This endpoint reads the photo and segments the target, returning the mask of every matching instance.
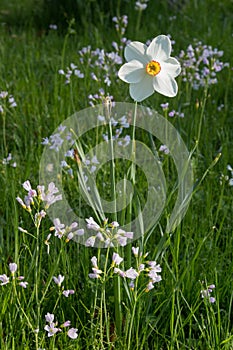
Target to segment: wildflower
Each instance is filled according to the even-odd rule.
[[[133,280],[136,279],[139,275],[139,274],[135,269],[131,267],[131,268],[125,271],[125,275],[128,279],[129,278]]]
[[[90,237],[86,240],[85,245],[87,247],[93,247],[95,243],[95,236],[92,236]]]
[[[68,319],[68,321],[64,322],[61,327],[68,327],[72,324],[71,323]]]
[[[94,279],[100,278],[100,274],[104,273],[103,272],[103,271],[93,267],[92,269],[93,273],[90,273],[88,274],[89,278]]]
[[[87,228],[90,229],[95,230],[93,231],[98,231],[100,228],[100,226],[96,223],[92,217],[88,218],[90,219],[85,219],[87,223]]]
[[[132,279],[129,283],[129,286],[131,290],[134,290],[135,285],[133,280]]]
[[[0,275],[0,281],[2,282],[1,285],[2,286],[7,284],[8,282],[9,284],[9,276],[8,278],[6,274],[2,274],[4,275]]]
[[[2,164],[7,165],[9,165],[15,168],[17,165],[17,163],[13,161],[13,158],[11,153],[10,152],[6,158],[3,158],[2,163]],[[0,107],[0,114],[1,112],[1,105]]]
[[[123,260],[124,259],[120,257],[119,254],[114,252],[112,258],[112,265],[114,266],[115,265],[119,265]]]
[[[171,42],[168,36],[160,35],[153,39],[148,48],[144,43],[135,41],[127,45],[125,49],[125,57],[128,63],[125,63],[120,69],[118,73],[119,78],[130,84],[130,95],[134,100],[139,102],[152,95],[156,91],[168,97],[173,97],[177,94],[178,90],[177,84],[174,78],[180,74],[181,70],[179,62],[175,58],[170,57],[171,51]]]
[[[153,290],[154,286],[151,280],[147,285],[146,290],[146,292],[149,292],[152,288]]]
[[[78,336],[77,331],[79,330],[75,328],[70,328],[67,333],[68,336],[72,339],[76,339]]]
[[[59,218],[55,218],[53,221],[54,227],[51,227],[50,230],[55,230],[55,234],[53,235],[58,236],[58,238],[62,238],[62,237],[65,233],[65,225],[61,223]]]
[[[164,111],[168,109],[169,105],[168,101],[167,103],[164,103],[160,104],[160,105]]]
[[[45,218],[46,214],[47,213],[43,210],[39,211],[41,212],[35,214],[35,225],[36,227],[40,227],[40,225],[42,218]]]
[[[27,288],[28,282],[24,281],[25,282],[20,282],[19,285],[24,288]]]
[[[52,323],[54,320],[54,314],[47,313],[45,316],[46,322]]]
[[[161,145],[159,149],[159,151],[164,153],[165,154],[169,154],[170,153],[169,148],[165,145]]]
[[[137,257],[138,256],[139,248],[140,247],[132,247],[132,251],[135,257]]]
[[[97,260],[96,256],[93,256],[91,259],[91,260],[93,267],[97,268],[98,267]]]
[[[63,282],[65,277],[59,274],[58,277],[53,276],[53,279],[56,284],[60,287],[62,283]]]
[[[214,288],[215,290],[215,286],[216,285],[212,284],[208,286],[207,289],[201,290],[201,296],[204,300],[205,299],[209,300],[210,303],[215,303],[216,299],[215,298],[211,296],[211,294],[213,290]]]
[[[49,27],[49,29],[53,30],[57,30],[57,28],[58,28],[56,24],[50,24]]]
[[[68,297],[68,296],[73,294],[76,292],[73,290],[65,290],[61,293],[66,297]]]
[[[13,96],[10,96],[8,100],[9,103],[11,108],[13,108],[17,107],[17,103],[15,101]]]
[[[8,92],[6,91],[1,91],[0,93],[0,97],[1,99],[5,99],[8,95]]]
[[[9,266],[10,271],[12,275],[13,277],[15,272],[16,272],[17,268],[17,264],[15,263],[10,263]]]
[[[135,4],[135,10],[142,11],[146,9],[147,7],[147,2],[150,0],[139,0],[141,1],[136,1]]]
[[[61,329],[56,327],[56,324],[52,322],[53,323],[49,323],[51,324],[45,326],[44,329],[45,330],[48,332],[48,337],[54,336],[54,334],[55,334],[59,331],[61,331]]]
[[[122,277],[126,277],[126,276],[125,272],[118,268],[114,268],[114,273],[115,273],[121,276]]]
[[[100,274],[102,274],[102,269],[101,271],[98,267],[97,260],[96,256],[94,256],[91,258],[91,262],[93,266],[92,269],[93,273],[91,273],[90,272],[89,277],[93,279],[98,278],[100,278]]]

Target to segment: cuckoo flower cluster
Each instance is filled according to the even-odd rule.
[[[18,268],[18,265],[15,263],[10,263],[9,265],[9,269],[11,273],[11,277],[8,277],[6,274],[0,275],[0,285],[2,286],[12,282],[13,280],[17,280],[18,281],[18,285],[24,288],[27,288],[28,282],[24,281],[24,276],[20,276],[16,277],[15,274]]]
[[[58,152],[62,146],[64,140],[68,141],[68,143],[71,147],[73,145],[75,141],[71,132],[69,131],[67,131],[66,126],[60,125],[57,130],[57,133],[52,134],[50,137],[47,137],[43,139],[42,143],[43,145],[47,145],[50,148],[48,149],[53,149]]]
[[[215,286],[216,285],[212,284],[208,286],[207,289],[205,289],[201,290],[201,296],[202,298],[207,300],[211,303],[215,303],[216,299],[215,298],[211,296],[211,294],[213,291],[214,288],[215,290]]]
[[[209,45],[203,45],[201,41],[196,40],[193,45],[189,45],[186,51],[182,50],[179,55],[179,59],[182,64],[182,70],[181,75],[183,81],[191,83],[193,89],[197,90],[202,87],[209,86],[218,83],[217,74],[225,67],[229,67],[229,63],[225,63],[220,60],[223,55],[223,51],[217,49]]]
[[[14,97],[11,95],[6,91],[1,91],[0,94],[0,114],[5,112],[7,108],[13,108],[17,107],[17,103],[15,101]]]
[[[76,222],[71,223],[69,226],[66,226],[62,223],[61,222],[59,218],[55,218],[53,221],[54,227],[53,225],[50,229],[50,231],[54,231],[54,236],[59,238],[60,239],[64,237],[66,238],[66,242],[70,241],[72,239],[76,236],[80,236],[84,235],[84,230],[82,229],[78,229],[78,223]]]
[[[70,295],[74,294],[76,292],[73,290],[64,290],[64,286],[63,288],[62,284],[65,278],[66,277],[59,274],[58,277],[54,276],[53,275],[53,280],[55,283],[59,288],[64,296],[67,297]]]
[[[160,275],[162,270],[159,264],[156,263],[156,261],[152,261],[146,260],[148,253],[144,254],[146,255],[139,254],[139,247],[132,247],[132,251],[136,261],[136,268],[132,267],[126,270],[120,268],[120,265],[123,264],[124,260],[118,253],[114,252],[112,256],[112,262],[110,268],[105,272],[99,268],[98,263],[96,256],[91,257],[92,269],[92,273],[88,274],[91,279],[98,279],[103,280],[106,278],[105,274],[116,274],[129,281],[129,285],[131,289],[134,289],[135,283],[142,275],[147,278],[146,285],[142,288],[147,292],[154,288],[154,284],[160,282],[162,279]]]
[[[62,199],[62,195],[57,193],[59,192],[58,188],[55,186],[54,182],[49,183],[47,191],[44,186],[37,185],[37,189],[33,189],[29,180],[27,180],[22,184],[23,188],[27,191],[27,195],[25,196],[23,201],[19,196],[15,199],[20,203],[23,208],[29,212],[33,211],[32,210],[31,206],[35,206],[35,205],[39,206],[41,202],[43,202],[45,210],[47,209],[53,204],[57,201],[63,200]],[[38,227],[42,218],[45,217],[46,213],[43,209],[42,211],[36,214],[35,219],[36,226]]]
[[[220,182],[221,186],[224,182],[227,182],[229,186],[233,186],[233,169],[231,165],[229,164],[228,163],[227,168],[229,175],[227,175],[221,174],[220,178]]]
[[[78,336],[78,332],[77,334],[78,329],[74,328],[69,328],[67,331],[67,327],[70,327],[71,323],[69,320],[64,322],[64,323],[59,326],[58,327],[58,322],[54,322],[54,318],[55,318],[54,314],[47,313],[45,316],[45,319],[47,323],[44,329],[47,333],[48,337],[51,337],[55,335],[56,333],[61,332],[65,329],[65,331],[68,337],[72,339],[76,339]]]
[[[103,84],[108,87],[112,84],[112,78],[117,76],[118,66],[122,64],[121,52],[127,40],[124,36],[127,27],[128,21],[127,17],[128,16],[124,15],[120,17],[113,17],[113,21],[117,32],[119,37],[119,42],[112,42],[113,51],[106,51],[103,49],[98,48],[94,49],[90,46],[84,47],[78,51],[78,55],[79,63],[76,64],[72,63],[65,69],[59,69],[58,73],[66,78],[65,84],[70,84],[72,77],[81,78],[90,78],[98,84]],[[90,104],[93,105],[95,101],[93,100],[98,100],[102,93],[93,95],[91,93],[89,96]],[[96,97],[98,94],[98,98]]]
[[[133,239],[133,232],[127,232],[120,228],[119,227],[119,223],[115,221],[109,224],[107,219],[106,218],[101,227],[98,223],[94,221],[93,217],[89,217],[91,218],[86,219],[87,227],[87,229],[93,232],[95,232],[85,241],[85,246],[89,247],[93,247],[95,246],[107,248],[108,247],[113,247],[118,245],[123,247],[124,245],[125,247],[128,242],[126,241],[129,239]]]
[[[9,153],[7,157],[2,160],[2,164],[5,165],[9,165],[14,168],[16,168],[17,164],[14,160],[14,159],[11,153]]]
[[[139,11],[143,11],[147,8],[149,0],[138,0],[140,1],[136,1],[135,4],[135,10]]]

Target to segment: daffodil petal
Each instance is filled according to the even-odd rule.
[[[165,96],[170,97],[175,97],[178,91],[178,87],[176,82],[174,78],[167,74],[161,71],[157,76],[153,78],[153,84],[154,90],[160,93]]]
[[[132,84],[130,84],[130,95],[135,101],[140,102],[142,101],[153,94],[154,92],[153,82],[153,78],[151,76],[145,75],[143,79],[138,83]]]
[[[146,45],[140,42],[136,41],[134,41],[127,45],[124,52],[125,57],[128,62],[132,60],[137,60],[145,64],[147,64],[148,61],[146,55],[145,55],[147,47]]]
[[[156,60],[159,62],[163,61],[169,58],[169,57],[171,53],[171,42],[169,38],[167,36],[163,35],[160,35],[153,39],[146,51],[146,55],[151,59],[149,60]]]
[[[166,60],[167,61],[161,62],[161,70],[166,70],[167,74],[168,74],[173,77],[175,77],[179,75],[181,71],[181,68],[179,63],[175,58],[171,57]]]
[[[136,60],[133,60],[129,62],[124,64],[120,69],[118,73],[119,78],[125,82],[130,83],[137,83],[144,78],[144,77],[146,73],[145,69],[142,63]]]

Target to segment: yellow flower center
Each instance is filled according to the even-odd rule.
[[[150,75],[155,76],[161,71],[161,67],[159,63],[160,62],[158,62],[154,60],[150,61],[146,66],[146,72]]]

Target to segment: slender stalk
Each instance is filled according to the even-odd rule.
[[[136,155],[136,151],[135,134],[135,128],[137,112],[137,100],[135,103],[135,107],[133,117],[133,121],[131,139],[132,139],[131,158],[130,177],[131,182],[132,180],[133,188],[135,184],[135,163],[134,163]],[[131,262],[131,244],[128,244],[126,248],[126,251],[127,263],[130,268]],[[132,219],[132,204],[133,196],[132,194],[131,199],[129,204],[129,208],[127,216],[127,222],[130,222]]]
[[[3,126],[3,142],[4,150],[7,154],[7,150],[6,135],[6,115],[4,110],[2,114]]]
[[[205,107],[207,99],[208,88],[206,87],[205,86],[204,93],[204,97],[201,110],[200,119],[198,127],[197,140],[197,152],[198,150],[198,146],[200,142],[200,138],[202,127],[204,115]]]
[[[109,131],[110,153],[110,157],[111,161],[110,166],[110,170],[111,192],[111,198],[114,203],[114,207],[113,218],[114,221],[117,221],[116,195],[116,188],[115,165],[114,156],[113,137],[111,119],[111,102],[107,100],[106,101],[105,108],[105,112],[107,115],[107,119],[109,122]],[[121,291],[120,278],[121,277],[117,276],[114,280],[114,294],[115,314],[115,318],[116,328],[118,336],[122,335],[121,334],[122,326],[122,321],[121,298]],[[108,258],[109,250],[108,250],[106,258],[106,263],[107,265]]]
[[[37,316],[36,325],[36,329],[39,330],[40,311],[40,304],[38,292],[39,274],[39,270],[38,272],[39,266],[39,229],[39,225],[36,229],[36,248],[35,267],[35,296],[36,300]],[[37,345],[36,350],[38,349],[38,337],[36,337],[37,343]],[[35,333],[36,335],[38,334],[36,333]]]
[[[132,312],[130,318],[130,323],[128,337],[128,345],[127,350],[131,350],[131,346],[132,332],[134,322],[134,318],[137,304],[137,280],[136,278],[134,293],[133,303],[133,307]]]

